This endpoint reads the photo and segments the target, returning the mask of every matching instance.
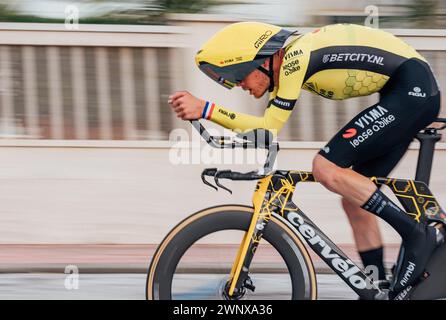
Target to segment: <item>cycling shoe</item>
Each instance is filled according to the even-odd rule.
[[[427,263],[433,252],[437,246],[437,232],[436,228],[419,223],[414,228],[409,238],[403,240],[402,246],[401,259],[398,263],[397,267],[395,270],[394,279],[390,290],[395,294],[407,287],[414,284],[419,280],[425,269]]]

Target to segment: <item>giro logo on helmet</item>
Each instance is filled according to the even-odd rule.
[[[262,34],[259,38],[254,44],[254,46],[256,49],[259,48],[272,33],[272,31],[271,30],[267,30],[264,34]]]

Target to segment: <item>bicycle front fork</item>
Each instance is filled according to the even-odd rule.
[[[231,297],[243,291],[243,286],[248,278],[249,267],[253,258],[254,254],[263,235],[263,230],[267,223],[271,218],[271,213],[269,210],[265,210],[264,201],[268,201],[270,195],[268,191],[272,176],[266,176],[258,181],[253,197],[254,213],[248,231],[246,232],[238,251],[237,256],[230,273],[230,284],[228,294]]]
[[[259,244],[263,236],[263,231],[268,223],[271,219],[274,210],[280,210],[283,215],[283,210],[297,209],[296,205],[292,202],[292,197],[295,187],[295,183],[286,178],[286,172],[277,171],[272,174],[263,178],[258,181],[252,200],[254,208],[254,213],[249,227],[239,248],[238,254],[231,271],[230,278],[229,297],[244,290],[244,286],[250,289],[254,288],[250,283],[248,275],[249,271],[249,267]]]

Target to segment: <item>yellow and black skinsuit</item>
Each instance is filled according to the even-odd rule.
[[[398,66],[408,59],[417,58],[424,61],[424,58],[411,47],[391,34],[377,29],[350,24],[337,24],[323,27],[307,34],[298,36],[285,47],[285,55],[280,69],[279,84],[270,95],[269,103],[263,117],[257,117],[232,111],[221,106],[216,105],[209,119],[227,128],[239,131],[248,130],[254,128],[262,128],[280,131],[291,114],[294,105],[300,94],[301,88],[330,99],[338,100],[367,95],[379,91],[386,83]]]
[[[236,112],[215,104],[208,108],[203,117],[237,132],[241,132],[261,127],[278,133],[289,118],[302,89],[329,99],[339,100],[368,95],[380,91],[380,101],[361,112],[341,129],[319,153],[340,167],[351,167],[365,176],[386,176],[393,168],[405,152],[415,134],[433,121],[438,114],[440,106],[440,93],[431,69],[424,58],[413,48],[390,33],[380,30],[353,24],[337,24],[323,27],[307,34],[297,36],[284,47],[285,51],[280,69],[279,82],[270,96],[268,105],[263,116],[259,117]]]

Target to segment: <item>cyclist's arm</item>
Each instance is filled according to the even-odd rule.
[[[203,114],[205,118],[214,122],[228,129],[230,129],[236,132],[244,132],[249,130],[261,128],[276,132],[278,133],[282,128],[288,119],[292,112],[292,110],[287,110],[279,108],[273,105],[271,105],[265,110],[264,115],[260,117],[238,112],[233,111],[224,107],[209,103],[207,109]]]

